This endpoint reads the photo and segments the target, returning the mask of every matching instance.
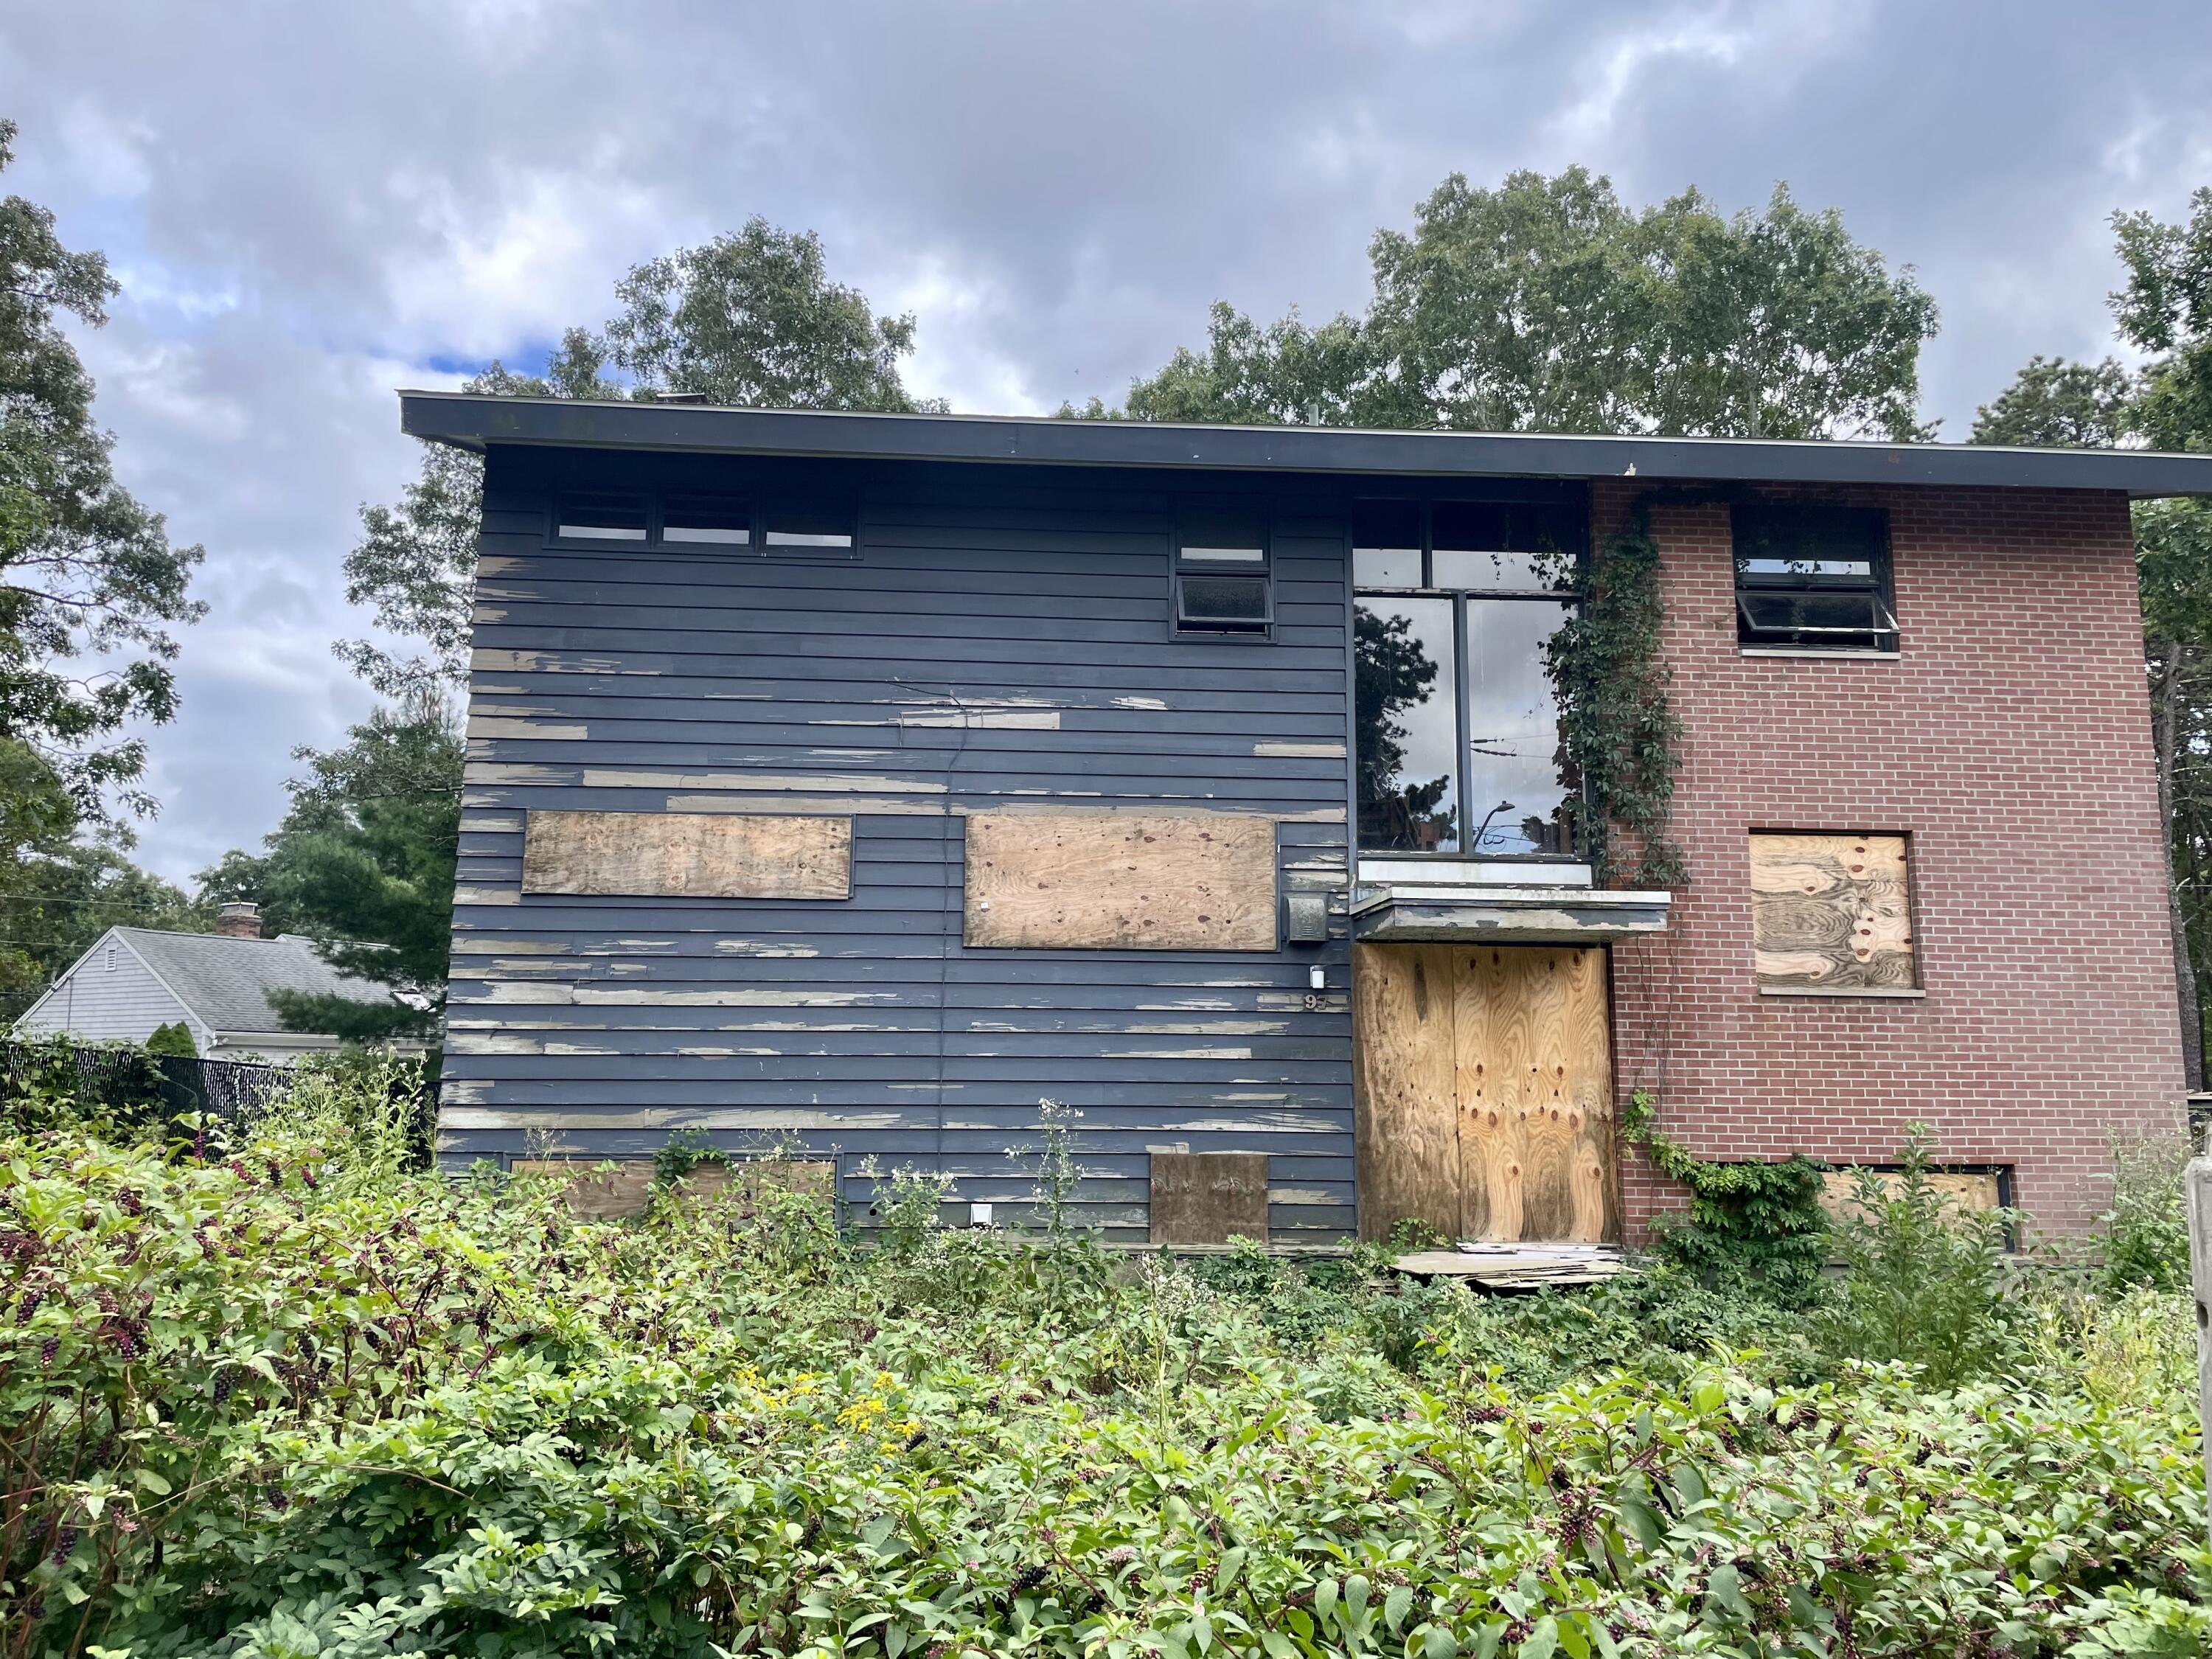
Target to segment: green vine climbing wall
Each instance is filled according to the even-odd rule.
[[[1656,1127],[1655,1098],[1648,1090],[1633,1092],[1621,1117],[1621,1139],[1644,1150],[1656,1169],[1690,1187],[1693,1200],[1686,1213],[1661,1218],[1655,1229],[1661,1254],[1711,1285],[1752,1291],[1786,1305],[1803,1305],[1815,1298],[1826,1258],[1828,1223],[1820,1202],[1826,1165],[1800,1154],[1778,1162],[1712,1162],[1696,1158],[1668,1138]]]
[[[1668,833],[1681,727],[1669,702],[1670,674],[1662,653],[1659,549],[1650,531],[1648,506],[1639,501],[1626,528],[1600,543],[1565,578],[1581,602],[1547,647],[1547,668],[1559,706],[1559,762],[1583,840],[1601,884],[1626,874],[1640,887],[1673,890],[1687,884],[1682,851]],[[1632,872],[1621,870],[1613,846],[1616,830],[1628,831],[1639,851]]]

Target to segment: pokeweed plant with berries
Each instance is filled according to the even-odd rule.
[[[1938,1393],[1907,1368],[1703,1350],[1732,1324],[1699,1287],[1614,1289],[1515,1303],[1510,1318],[1460,1291],[1407,1294],[1346,1263],[1307,1269],[1247,1255],[1204,1274],[1160,1258],[1135,1272],[1083,1234],[928,1231],[891,1250],[839,1232],[822,1205],[761,1182],[661,1201],[638,1224],[573,1220],[554,1180],[441,1182],[328,1132],[375,1111],[332,1094],[210,1163],[49,1126],[0,1144],[0,1654],[343,1659],[393,1655],[1149,1659],[1378,1654],[1395,1659],[1553,1659],[1553,1656],[2200,1655],[2212,1646],[2212,1588],[2182,1299],[2138,1293],[2124,1377],[2049,1322],[2005,1374]],[[1540,1349],[1571,1362],[1510,1376],[1499,1359]]]

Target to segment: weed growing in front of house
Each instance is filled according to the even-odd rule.
[[[1009,1147],[1006,1156],[1018,1166],[1028,1164],[1033,1181],[1031,1197],[1032,1217],[1049,1239],[1062,1240],[1073,1237],[1079,1230],[1076,1205],[1078,1191],[1085,1174],[1076,1157],[1074,1126],[1083,1115],[1073,1107],[1048,1097],[1038,1102],[1040,1145]]]
[[[2112,1206],[2100,1219],[2102,1279],[2114,1291],[2136,1286],[2170,1291],[2184,1290],[2190,1283],[2189,1245],[2184,1204],[2185,1173],[2191,1150],[2186,1136],[2178,1134],[2113,1138],[2114,1190]]]
[[[1920,1366],[1931,1386],[1948,1387],[1989,1370],[2011,1349],[2018,1333],[2021,1304],[2008,1295],[2008,1244],[2024,1218],[2008,1210],[1970,1210],[1934,1180],[1935,1139],[1923,1125],[1909,1125],[1898,1173],[1887,1176],[1856,1170],[1850,1200],[1843,1207],[1832,1233],[1844,1268],[1840,1294],[1823,1316],[1832,1346],[1871,1360],[1906,1362]]]
[[[2212,1641],[2212,1600],[2185,1298],[2148,1291],[2037,1300],[1957,1388],[1838,1346],[1857,1327],[1657,1273],[1571,1293],[1490,1299],[1388,1274],[1380,1252],[1302,1265],[1247,1249],[1192,1264],[1111,1255],[1093,1238],[941,1229],[935,1177],[883,1176],[872,1232],[842,1234],[828,1204],[764,1181],[667,1197],[634,1224],[575,1221],[553,1182],[441,1181],[332,1144],[332,1125],[380,1121],[376,1087],[362,1080],[205,1164],[60,1126],[15,1133],[0,1150],[0,1619],[17,1654],[597,1656],[1280,1659],[1361,1651],[1407,1659],[1541,1659],[1544,1655],[2201,1654]],[[1939,1276],[1912,1201],[1863,1269]]]

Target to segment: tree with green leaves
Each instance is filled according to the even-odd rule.
[[[260,856],[234,851],[199,877],[203,902],[247,897],[264,906],[264,923],[315,938],[323,956],[341,971],[388,988],[401,1000],[398,1006],[335,996],[277,992],[270,999],[289,1029],[326,1032],[356,1042],[434,1034],[443,1003],[458,841],[459,775],[465,744],[449,707],[432,691],[417,691],[350,729],[348,744],[324,754],[303,753],[310,775],[291,785],[292,805]]]
[[[2212,187],[2196,191],[2187,222],[2168,225],[2143,212],[2116,214],[2112,222],[2127,283],[2110,297],[2119,337],[2146,359],[2135,374],[2109,358],[2094,366],[2037,356],[1978,415],[1972,434],[1976,443],[2109,447],[2138,442],[2175,452],[2212,449]],[[2192,499],[2138,503],[2134,516],[2159,795],[2167,830],[2176,971],[2181,991],[2183,1038],[2190,1087],[2204,1086],[2204,993],[2212,989],[2212,506]]]
[[[0,737],[41,760],[82,820],[108,822],[115,802],[143,813],[153,803],[139,787],[146,751],[136,728],[171,720],[177,707],[171,625],[194,621],[204,608],[187,592],[202,549],[172,547],[161,516],[143,507],[112,476],[111,437],[94,423],[94,385],[57,319],[64,313],[93,327],[104,324],[106,303],[119,290],[100,253],[72,252],[57,236],[52,213],[16,195],[0,200]],[[15,125],[0,120],[0,171],[10,163]]]
[[[176,710],[172,625],[190,623],[204,610],[187,592],[201,549],[171,547],[162,519],[137,502],[112,474],[112,441],[94,421],[94,384],[60,325],[65,315],[97,328],[118,288],[100,253],[71,251],[58,237],[52,213],[16,195],[0,200],[0,1018],[12,1018],[112,924],[204,928],[207,920],[180,891],[131,863],[127,817],[154,810],[140,783],[146,755],[142,727],[167,721]],[[15,125],[0,119],[0,172],[10,164]]]
[[[2119,252],[2129,275],[2126,285],[2112,300],[2121,337],[2148,356],[2135,410],[2135,424],[2153,448],[2183,451],[2212,449],[2212,185],[2194,191],[2188,220],[2170,225],[2145,212],[2117,215],[2114,221]]]
[[[1412,234],[1384,229],[1370,246],[1374,291],[1365,313],[1310,327],[1295,314],[1265,327],[1224,303],[1213,308],[1206,350],[1179,349],[1159,372],[1131,386],[1126,414],[1157,421],[1322,423],[1468,430],[1674,434],[1798,438],[1873,434],[1900,440],[1925,434],[1917,414],[1918,348],[1936,330],[1936,307],[1906,267],[1893,273],[1879,252],[1854,242],[1836,211],[1807,212],[1778,186],[1764,211],[1725,215],[1695,189],[1638,212],[1621,204],[1609,180],[1576,167],[1552,178],[1519,171],[1490,191],[1453,174],[1419,206]]]
[[[2136,390],[2134,377],[2117,361],[2109,357],[2094,365],[2037,355],[2021,369],[2011,386],[1978,411],[1970,438],[1975,444],[2045,447],[2115,447],[2129,441]]]

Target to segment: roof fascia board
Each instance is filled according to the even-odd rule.
[[[2098,490],[2141,496],[2212,495],[2212,454],[1742,439],[1427,432],[1064,421],[1048,418],[757,410],[683,404],[602,403],[424,391],[401,392],[402,429],[413,436],[481,452],[494,444],[904,461],[941,461],[1211,471],[1285,471],[1408,478],[1469,477],[1624,477],[1654,481],[1942,485]]]

